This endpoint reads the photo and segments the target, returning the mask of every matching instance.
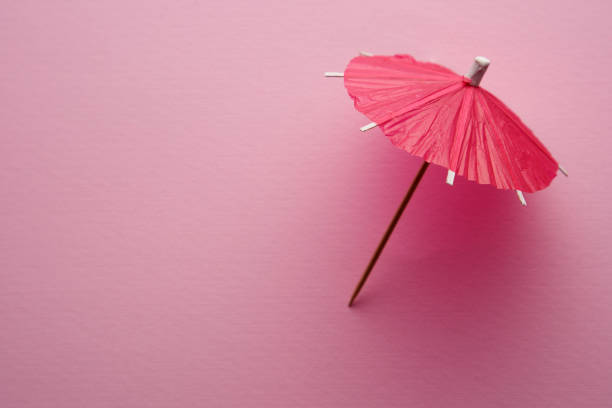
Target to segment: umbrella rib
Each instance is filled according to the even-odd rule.
[[[364,132],[369,130],[377,126],[378,126],[378,124],[374,122],[372,122],[366,125],[361,127],[360,130],[360,131]]]
[[[515,164],[510,155],[511,146],[508,145],[509,141],[505,140],[502,129],[494,122],[489,122],[492,129],[492,137],[494,134],[499,144],[503,146],[503,149],[498,149],[505,157],[507,161],[507,165],[506,168],[510,174],[508,176],[504,171],[503,175],[510,188],[514,187],[515,181],[520,179],[517,173],[516,174]],[[482,109],[490,114],[484,116],[487,117],[492,117],[491,110],[488,100],[485,98],[481,98],[481,105]]]
[[[456,129],[457,134],[463,135],[458,156],[456,166],[459,171],[459,163],[463,161],[464,163],[464,174],[469,180],[470,167],[470,155],[472,148],[472,146],[470,142],[472,137],[472,133],[467,131],[470,125],[469,114],[472,111],[475,98],[474,91],[474,87],[469,87],[464,94],[464,99],[459,112],[460,117],[458,119],[463,121],[461,130]],[[452,169],[452,162],[451,167]]]
[[[455,172],[449,169],[447,174],[446,183],[451,186],[454,184]]]
[[[452,85],[445,88],[441,91],[434,92],[412,102],[408,106],[392,116],[382,121],[381,123],[385,123],[395,119],[412,111],[412,110],[424,108],[437,98],[443,97],[449,94],[448,90],[455,84],[450,84]],[[380,123],[372,122],[362,127],[359,129],[363,132],[371,129],[381,124]]]
[[[515,190],[518,197],[520,201],[523,206],[527,206],[527,204],[522,191],[520,190]]]
[[[440,98],[453,93],[461,88],[462,82],[452,81],[443,87],[419,97],[418,99],[410,100],[407,105],[391,114],[388,114],[376,122],[379,125],[390,120],[397,118],[414,110],[423,108],[434,102]],[[377,102],[370,106],[369,105],[367,110],[371,110],[375,108],[377,103],[378,104],[383,102]],[[397,100],[398,103],[406,99],[405,96],[400,96]],[[367,116],[372,119],[366,110],[358,109]],[[349,91],[349,95],[355,100],[355,96]]]

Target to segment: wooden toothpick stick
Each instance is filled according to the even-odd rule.
[[[350,300],[348,306],[351,307],[366,281],[375,265],[385,246],[395,227],[418,185],[429,165],[428,161],[424,161],[420,169],[412,183],[405,197],[399,207],[376,250],[360,280],[356,287]]]

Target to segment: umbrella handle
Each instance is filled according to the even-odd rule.
[[[474,86],[478,86],[491,61],[485,57],[476,56],[474,62],[469,71],[465,76],[471,80],[470,85]]]
[[[424,161],[418,173],[412,183],[406,195],[395,214],[383,237],[378,246],[367,267],[356,287],[350,300],[348,306],[351,307],[370,274],[383,250],[396,225],[400,218],[404,210],[411,198],[429,165],[429,162]]]

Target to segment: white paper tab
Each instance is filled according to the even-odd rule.
[[[344,73],[340,72],[326,72],[324,73],[325,77],[344,77]]]
[[[521,190],[516,190],[516,193],[520,201],[523,206],[527,206],[527,204],[523,194]]]
[[[360,128],[361,131],[364,132],[373,128],[377,126],[378,125],[374,122],[372,122]]]
[[[450,170],[448,170],[446,181],[446,183],[452,186],[454,182],[455,174],[456,174],[454,171]]]
[[[374,54],[364,51],[360,51],[359,55],[364,56],[370,57],[374,56]]]
[[[485,57],[476,56],[474,62],[466,76],[471,79],[470,85],[474,86],[478,86],[491,61]]]
[[[560,165],[559,164],[559,169],[564,176],[568,177],[568,174],[566,170]]]

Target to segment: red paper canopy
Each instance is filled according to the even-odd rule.
[[[409,55],[389,56],[359,56],[350,61],[344,73],[345,86],[357,109],[378,125],[395,145],[429,162],[443,166],[471,180],[483,184],[491,184],[501,189],[513,189],[532,193],[547,187],[555,176],[559,166],[553,157],[535,136],[507,106],[489,92],[479,87],[471,86],[468,79],[434,63],[419,62]]]

